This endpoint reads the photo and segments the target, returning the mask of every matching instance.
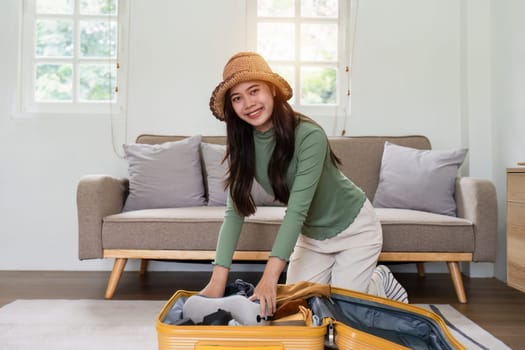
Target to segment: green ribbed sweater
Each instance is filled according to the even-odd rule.
[[[318,240],[322,240],[333,237],[349,226],[358,214],[366,198],[364,192],[350,181],[332,162],[330,158],[327,136],[320,127],[312,123],[301,121],[295,132],[295,152],[288,168],[287,181],[290,191],[289,201],[284,218],[273,245],[270,255],[288,261],[300,233]],[[223,224],[220,230],[216,253],[215,264],[229,268],[241,231],[244,219],[234,208],[231,198],[229,196]],[[254,131],[255,156],[256,161],[255,178],[269,194],[273,192],[267,172],[268,166],[275,144],[273,128],[263,133]]]

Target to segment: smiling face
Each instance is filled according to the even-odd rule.
[[[251,125],[257,130],[261,132],[269,130],[272,125],[271,117],[273,112],[275,91],[273,87],[262,81],[255,80],[240,83],[231,88],[229,97],[234,110],[239,118]]]

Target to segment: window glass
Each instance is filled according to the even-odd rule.
[[[259,53],[268,60],[293,60],[295,57],[295,28],[293,24],[289,23],[259,23],[258,28],[258,42],[257,44]]]
[[[37,64],[35,72],[35,94],[34,99],[38,102],[47,102],[68,101],[72,101],[72,82],[73,70],[71,64]]]
[[[116,84],[116,69],[106,64],[81,64],[79,68],[80,76],[80,99],[86,101],[98,101],[115,100],[114,87]]]
[[[309,24],[301,24],[301,59],[305,60],[320,61],[337,61],[337,49],[338,39],[337,30],[338,32],[337,24]]]
[[[71,57],[73,54],[73,22],[70,20],[49,20],[36,20],[35,41],[35,55],[38,57]]]
[[[36,12],[39,14],[72,14],[73,12],[74,0],[36,0]]]
[[[257,0],[257,15],[261,17],[289,17],[294,16],[295,10],[295,0]]]
[[[326,104],[336,104],[337,100],[336,91],[336,69],[332,68],[308,67],[303,67],[301,70],[301,100],[303,104],[311,105]]]
[[[117,28],[115,21],[110,22],[101,20],[95,21],[80,21],[80,55],[83,57],[115,57],[116,52]]]
[[[80,14],[101,15],[117,15],[117,0],[80,0]]]
[[[338,17],[338,0],[301,0],[301,16],[306,17]]]

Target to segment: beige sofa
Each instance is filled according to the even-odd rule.
[[[141,273],[145,272],[148,260],[213,260],[218,231],[223,220],[224,206],[206,206],[136,210],[121,212],[130,188],[128,179],[102,175],[86,175],[79,181],[77,192],[79,234],[79,259],[114,258],[114,265],[107,287],[105,298],[112,298],[123,270],[128,259],[141,259]],[[457,177],[455,184],[455,199],[457,206],[457,217],[407,209],[375,208],[383,226],[384,242],[380,260],[384,262],[418,262],[418,273],[423,273],[423,262],[447,262],[458,300],[463,303],[467,301],[458,262],[494,262],[496,254],[497,228],[497,199],[494,185],[488,180],[465,177]],[[330,142],[335,152],[343,160],[342,171],[365,191],[371,201],[374,197],[378,184],[385,141],[404,146],[420,149],[430,149],[430,141],[423,136],[379,137],[331,137]],[[283,206],[259,206],[256,214],[246,219],[241,237],[233,261],[254,261],[266,259],[285,210]],[[142,135],[137,138],[137,143],[156,144],[184,139],[183,136]],[[224,145],[224,137],[203,136],[202,142]]]

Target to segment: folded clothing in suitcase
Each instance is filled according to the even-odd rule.
[[[308,311],[301,305],[302,314],[305,319],[301,324],[282,322],[278,320],[266,323],[237,326],[189,325],[182,311],[186,302],[195,292],[177,291],[164,306],[157,317],[157,329],[159,350],[212,349],[261,349],[268,350],[311,349],[320,350],[329,347],[343,350],[350,349],[399,349],[442,350],[465,349],[451,334],[442,319],[436,314],[421,308],[361,293],[308,282],[303,282],[291,285],[279,285],[277,299],[278,308],[288,302],[301,299],[306,301]]]

